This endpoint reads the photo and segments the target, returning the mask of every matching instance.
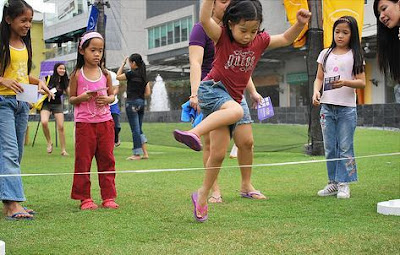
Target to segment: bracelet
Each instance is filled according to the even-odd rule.
[[[196,95],[193,95],[189,96],[189,98],[194,98],[198,96]]]

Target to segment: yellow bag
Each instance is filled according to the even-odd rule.
[[[42,109],[43,103],[48,97],[47,93],[46,95],[41,95],[43,96],[39,98],[36,102],[32,104],[32,107],[40,111]],[[46,82],[46,86],[48,86],[50,78],[50,74],[47,78]]]

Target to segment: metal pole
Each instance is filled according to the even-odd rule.
[[[312,14],[312,17],[309,26],[308,37],[308,41],[307,66],[309,85],[308,95],[310,100],[309,123],[309,129],[308,133],[309,139],[309,143],[307,146],[307,154],[312,155],[323,155],[324,153],[323,139],[320,124],[319,114],[320,110],[320,106],[313,106],[311,100],[313,93],[314,80],[315,80],[318,67],[318,63],[316,61],[320,52],[323,48],[323,41],[322,18],[322,5],[321,0],[309,0],[309,8]]]
[[[101,34],[102,35],[104,39],[104,44],[106,41],[105,27],[104,16],[105,18],[104,10],[104,6],[105,4],[103,0],[97,0],[96,2],[96,6],[98,9],[99,10],[99,14],[97,22],[97,32]],[[104,57],[103,55],[104,61],[104,66],[106,66],[106,62],[105,64],[106,58],[106,51],[104,51]]]

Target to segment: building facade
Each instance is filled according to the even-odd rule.
[[[192,26],[198,21],[198,16],[201,0],[111,0],[109,8],[104,8],[107,16],[106,29],[106,50],[107,68],[112,69],[117,69],[125,57],[135,52],[140,53],[148,64],[148,69],[152,75],[161,74],[165,80],[189,79],[188,41]],[[260,93],[264,96],[271,96],[274,106],[298,106],[309,105],[310,96],[306,61],[307,47],[296,49],[292,47],[265,52],[254,73],[253,79]],[[80,35],[85,31],[89,14],[89,8],[86,0],[48,0],[56,5],[56,14],[45,14],[44,23],[44,38],[48,49],[47,56],[49,60],[66,60],[70,69],[75,63],[77,47],[76,43]],[[367,84],[366,88],[358,96],[360,104],[377,104],[394,102],[393,83],[379,72],[376,59],[376,20],[373,14],[373,0],[366,0],[365,7],[363,37],[362,43],[365,51]],[[283,1],[276,1],[262,0],[264,20],[262,27],[272,35],[284,32],[290,25],[287,19]]]

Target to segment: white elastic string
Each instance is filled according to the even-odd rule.
[[[207,170],[203,167],[199,167],[195,168],[181,168],[159,169],[135,170],[109,171],[88,172],[76,173],[43,173],[21,174],[6,174],[0,175],[0,178],[5,177],[23,177],[46,176],[52,176],[75,175],[100,174],[116,174],[139,173],[145,173],[168,172],[190,171],[201,170]],[[335,158],[333,159],[314,160],[300,161],[287,162],[275,163],[259,164],[249,165],[242,165],[228,166],[208,168],[208,170],[217,169],[239,168],[242,167],[253,167],[251,168],[260,167],[282,166],[289,165],[295,165],[317,163],[328,162],[333,161],[348,160],[348,158]],[[395,153],[376,154],[372,155],[368,155],[353,157],[353,159],[369,158],[378,157],[395,156],[400,155],[400,152],[393,152]]]

